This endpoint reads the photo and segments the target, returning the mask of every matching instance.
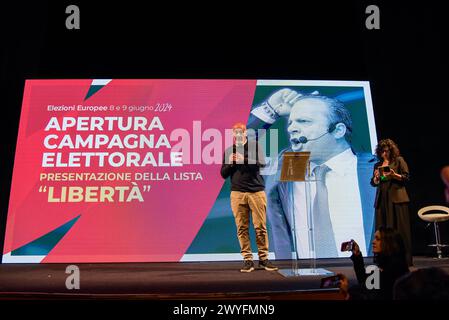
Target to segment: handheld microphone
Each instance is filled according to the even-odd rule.
[[[236,137],[235,141],[237,145],[242,145],[243,143],[243,136],[240,135]]]

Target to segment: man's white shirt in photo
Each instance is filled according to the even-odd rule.
[[[362,254],[366,255],[366,246],[363,221],[362,206],[359,188],[357,166],[357,158],[349,148],[325,162],[324,164],[330,168],[325,177],[325,182],[328,192],[329,210],[338,257],[347,257],[352,254],[349,252],[340,252],[341,243],[353,239],[359,244]],[[313,202],[316,192],[316,186],[314,182],[294,182],[294,198],[295,226],[298,258],[311,258],[309,245],[308,218],[306,207],[306,192],[305,185],[308,183],[310,187],[310,206],[313,213]],[[317,165],[312,162],[310,164],[312,173]],[[311,175],[311,181],[315,177]],[[314,245],[319,246],[319,242]]]

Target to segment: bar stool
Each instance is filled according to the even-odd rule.
[[[436,247],[438,259],[442,259],[442,253],[441,248],[449,246],[449,245],[441,244],[439,228],[438,223],[443,222],[449,220],[449,208],[444,206],[440,206],[434,205],[436,206],[428,206],[421,208],[418,212],[418,216],[423,220],[434,224],[435,235],[436,243],[428,246]],[[427,213],[429,212],[435,212],[433,213]]]

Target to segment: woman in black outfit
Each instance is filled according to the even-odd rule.
[[[404,242],[408,266],[412,265],[410,221],[408,206],[410,201],[405,186],[409,179],[409,171],[408,166],[403,157],[401,157],[397,145],[390,139],[384,139],[379,142],[376,149],[376,153],[379,160],[375,165],[371,185],[377,188],[375,202],[375,224],[376,230],[381,226],[385,226],[397,230],[402,237]]]
[[[351,261],[353,261],[354,269],[359,285],[356,287],[348,288],[348,280],[344,275],[340,275],[341,281],[341,291],[345,294],[347,299],[380,300],[391,300],[393,297],[393,289],[395,281],[409,272],[404,245],[401,235],[396,231],[391,228],[381,227],[376,231],[373,242],[374,262],[379,269],[379,288],[369,289],[367,286],[367,279],[370,275],[365,272],[364,260],[357,243],[353,242]]]

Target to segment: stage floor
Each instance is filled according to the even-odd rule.
[[[76,264],[80,270],[80,290],[68,290],[65,285],[68,276],[65,272],[67,264],[0,264],[0,299],[166,299],[319,299],[341,299],[337,289],[323,290],[319,288],[321,276],[284,277],[277,272],[258,270],[248,273],[240,273],[241,262],[185,262],[181,263],[119,263],[97,264]],[[342,259],[319,259],[316,267],[325,268],[335,273],[344,273],[352,283],[356,283],[351,261],[343,257]],[[438,260],[426,257],[415,257],[413,269],[434,266],[439,266],[449,271],[449,259]],[[282,268],[291,268],[291,261],[275,261],[276,265]],[[310,268],[310,261],[300,261],[299,268]],[[372,261],[367,259],[366,265]]]

